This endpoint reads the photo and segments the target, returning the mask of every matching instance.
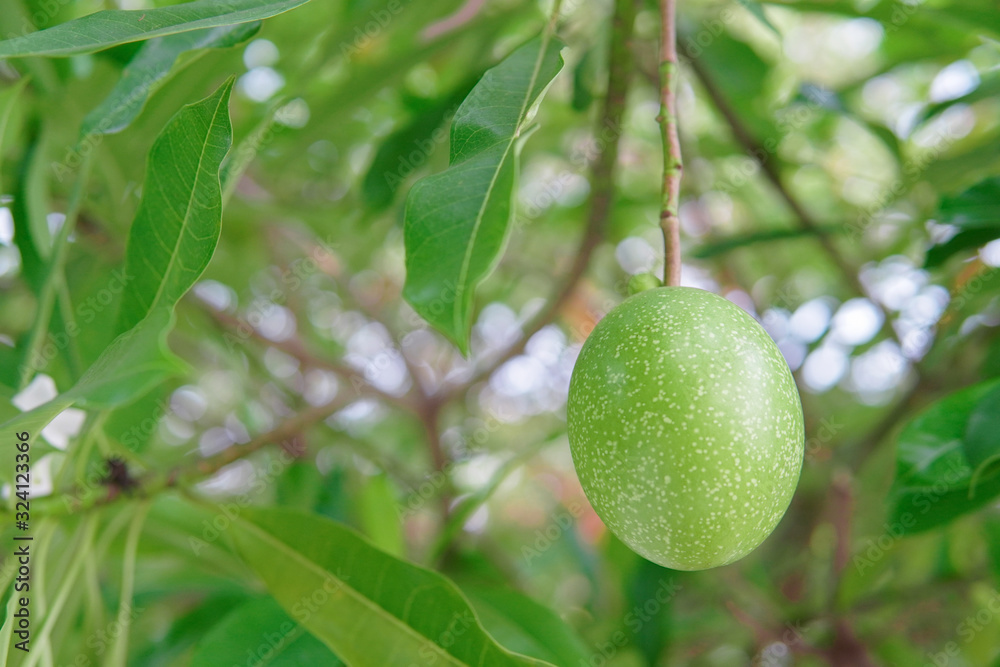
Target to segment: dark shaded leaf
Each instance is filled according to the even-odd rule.
[[[957,392],[934,404],[906,426],[899,436],[896,457],[896,474],[889,497],[890,522],[901,534],[918,532],[932,528],[986,505],[1000,492],[1000,475],[993,474],[976,476],[976,471],[965,452],[965,437],[971,417],[983,398],[1000,387],[1000,382],[990,381]]]

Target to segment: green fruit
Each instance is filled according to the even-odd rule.
[[[750,553],[771,533],[787,509],[799,478],[803,456],[804,425],[800,398],[786,361],[763,328],[738,306],[717,295],[695,288],[666,287],[645,291],[624,301],[599,322],[581,350],[571,379],[567,411],[569,440],[576,469],[589,501],[611,531],[638,554],[661,565],[680,570],[699,570],[728,564]]]

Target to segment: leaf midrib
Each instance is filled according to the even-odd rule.
[[[211,137],[218,123],[219,110],[229,95],[221,94],[216,108],[213,112],[211,121],[205,135],[205,140],[202,145],[194,180],[176,241],[167,266],[161,278],[160,284],[145,315],[156,308],[164,289],[173,270],[174,264],[179,254],[179,249],[190,221],[191,209],[202,173],[202,167]]]
[[[315,574],[334,578],[343,590],[363,606],[389,623],[401,629],[403,633],[410,635],[419,641],[427,644],[448,663],[460,667],[466,667],[463,663],[429,639],[349,585],[342,579],[327,570],[254,523],[245,519],[240,519],[243,524],[264,536],[263,541],[274,544],[278,550],[283,551]]]
[[[491,199],[495,185],[504,164],[510,152],[520,135],[520,131],[551,40],[551,31],[546,30],[543,36],[539,50],[524,98],[517,119],[513,133],[508,141],[494,171],[482,202],[477,213],[471,234],[463,258],[456,289],[456,302],[461,298],[465,298],[466,283],[478,233],[487,207]],[[453,326],[458,337],[465,331],[461,321],[463,309],[457,306],[453,311]],[[514,191],[510,196],[513,200]]]

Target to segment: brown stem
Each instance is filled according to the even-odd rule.
[[[680,285],[681,263],[679,228],[679,208],[680,186],[683,169],[681,150],[677,126],[676,90],[679,69],[676,46],[676,11],[675,0],[660,0],[661,30],[659,81],[661,107],[658,119],[661,129],[663,148],[663,181],[660,222],[664,238],[664,283],[669,286]]]
[[[687,63],[695,74],[703,88],[730,128],[736,141],[752,156],[756,158],[762,172],[795,216],[800,226],[816,236],[824,251],[849,283],[854,291],[865,295],[865,291],[859,280],[856,268],[851,265],[833,243],[828,230],[815,219],[786,187],[781,179],[777,166],[773,160],[767,159],[770,153],[752,134],[735,111],[702,62],[697,58],[688,56]]]
[[[352,386],[348,391],[354,392],[359,397],[376,398],[411,412],[416,412],[417,408],[414,403],[401,396],[397,396],[381,390],[364,380],[361,372],[344,363],[310,354],[300,339],[294,338],[283,341],[274,341],[262,335],[255,327],[237,317],[205,305],[204,309],[219,326],[241,333],[247,331],[246,336],[281,351],[297,360],[305,366],[329,370],[347,381]]]
[[[410,377],[413,384],[412,390],[417,394],[417,404],[424,405],[429,401],[429,393],[422,382],[416,366],[406,354],[401,343],[399,334],[393,331],[382,314],[362,296],[351,290],[349,282],[345,280],[339,262],[333,261],[317,261],[317,265],[321,271],[335,281],[341,288],[341,293],[352,305],[370,320],[382,325],[397,341],[397,349]],[[322,256],[313,242],[302,238],[297,234],[285,227],[278,227],[275,231],[283,235],[291,242],[313,257]]]
[[[834,582],[839,582],[842,573],[849,562],[851,554],[851,528],[853,508],[853,495],[851,478],[845,471],[836,475],[832,483],[830,497],[832,521],[835,531],[836,539],[833,563]]]
[[[174,468],[142,481],[140,491],[143,496],[148,497],[178,486],[191,484],[210,476],[228,465],[246,457],[271,444],[283,444],[295,438],[306,428],[323,420],[351,403],[355,399],[348,396],[340,396],[323,405],[310,407],[285,420],[272,430],[257,436],[243,445],[234,445],[216,455],[198,460],[187,465]],[[109,491],[106,495],[89,497],[70,505],[54,495],[50,505],[42,511],[47,516],[84,513],[130,496]]]
[[[599,151],[591,165],[591,181],[593,185],[586,228],[575,255],[573,263],[566,275],[561,286],[544,309],[525,330],[517,341],[484,366],[476,370],[468,382],[443,391],[440,402],[447,402],[462,394],[471,386],[487,378],[502,365],[523,352],[528,340],[540,330],[553,321],[575,291],[589,264],[591,256],[602,240],[613,201],[615,178],[622,124],[632,70],[632,56],[630,46],[636,11],[636,0],[616,0],[612,24],[612,39],[608,69],[607,90],[596,134],[604,139],[603,150]]]
[[[825,657],[832,667],[875,667],[865,644],[859,639],[848,621],[840,618],[835,624],[835,634],[833,643],[825,652]]]

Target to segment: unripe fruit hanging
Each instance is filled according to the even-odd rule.
[[[580,352],[570,384],[568,406],[569,439],[575,466],[587,497],[610,530],[637,553],[661,565],[682,570],[699,570],[728,564],[750,553],[772,532],[790,503],[802,467],[804,430],[801,402],[789,368],[774,342],[753,318],[723,297],[695,288],[667,287],[645,291],[624,301],[599,322]]]

